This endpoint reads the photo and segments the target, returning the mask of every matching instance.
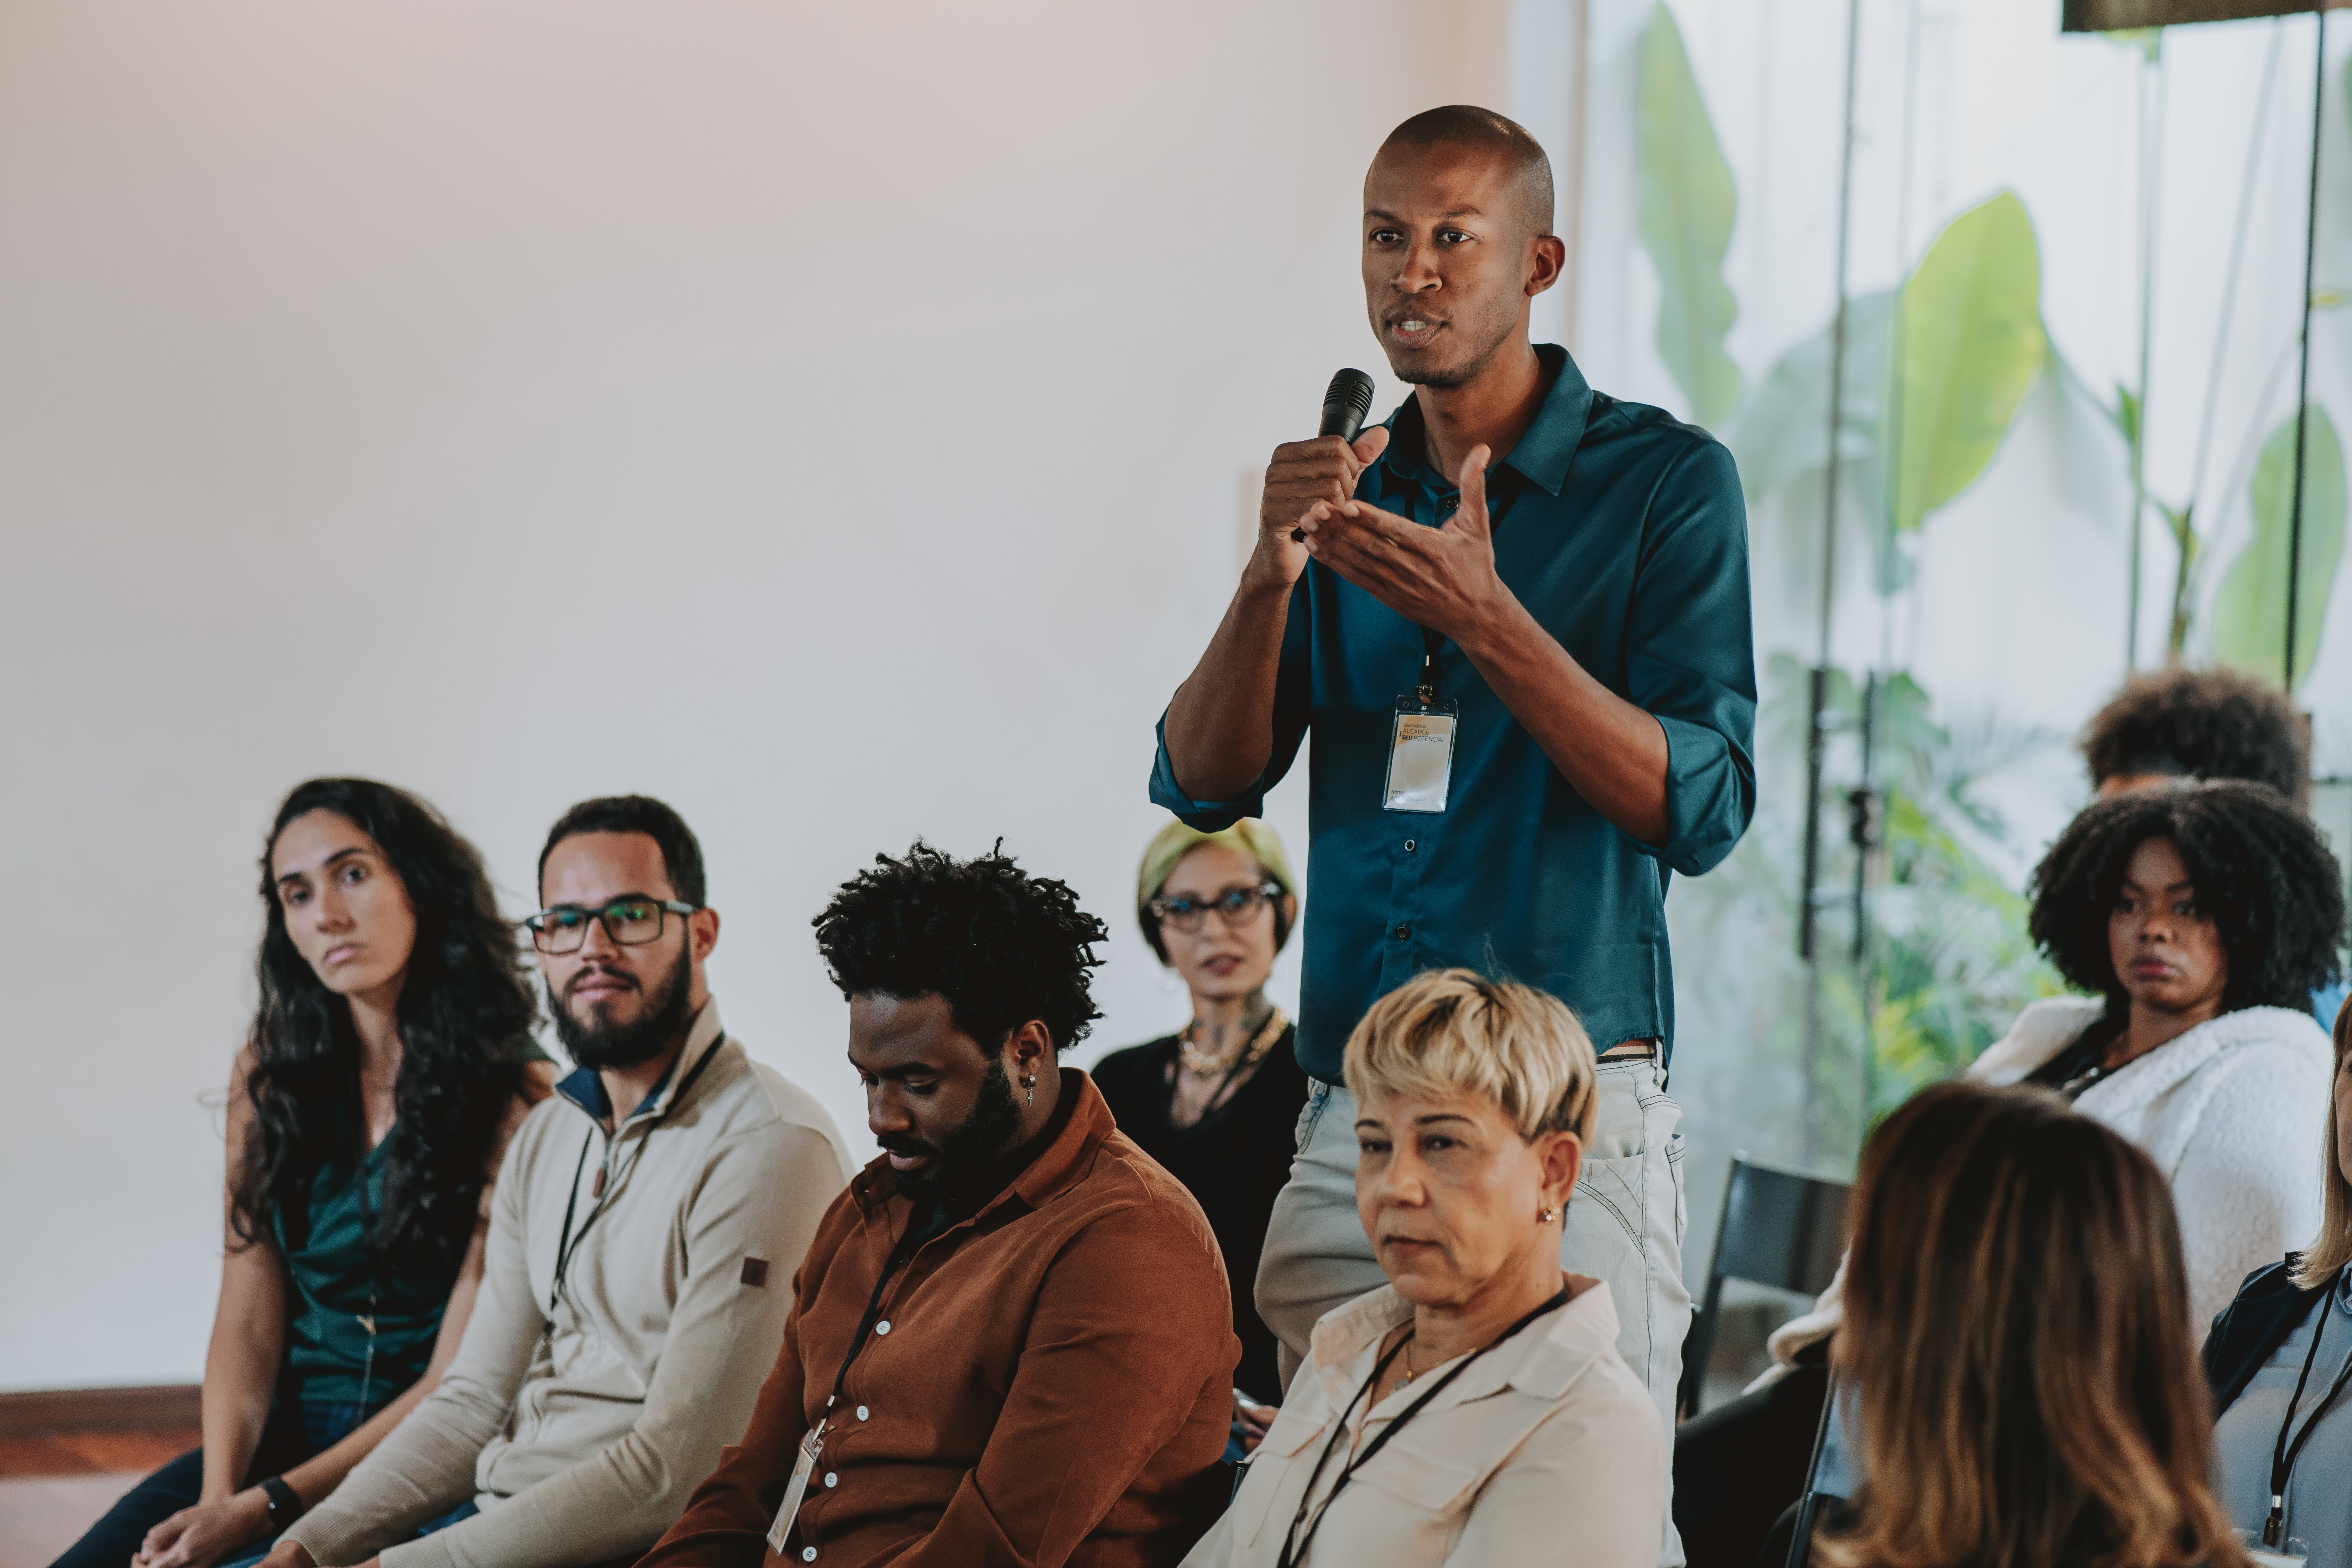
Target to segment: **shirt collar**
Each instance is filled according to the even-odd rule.
[[[1059,1068],[1060,1089],[1068,1110],[1058,1133],[1009,1184],[971,1212],[975,1220],[1016,1196],[1033,1208],[1044,1205],[1084,1179],[1092,1168],[1097,1152],[1117,1127],[1112,1112],[1087,1074],[1075,1068]],[[875,1158],[852,1183],[852,1193],[862,1208],[869,1210],[899,1196],[885,1155]]]
[[[686,1044],[647,1096],[628,1117],[625,1126],[657,1120],[667,1112],[676,1095],[725,1037],[713,997],[707,1001],[689,1027]],[[600,1073],[583,1066],[560,1081],[555,1091],[601,1123],[611,1122],[614,1109]]]
[[[1559,495],[1590,417],[1594,394],[1570,353],[1557,344],[1537,344],[1534,351],[1551,383],[1535,418],[1502,463],[1555,498]],[[1416,483],[1416,476],[1426,475],[1451,489],[1451,477],[1434,475],[1428,466],[1423,419],[1416,393],[1399,405],[1387,423],[1392,439],[1377,463],[1387,486],[1402,487]]]
[[[1534,1323],[1509,1342],[1488,1352],[1459,1376],[1441,1397],[1447,1405],[1458,1405],[1510,1385],[1538,1398],[1555,1399],[1618,1337],[1619,1324],[1608,1286],[1598,1279],[1570,1274],[1568,1279],[1581,1288],[1570,1301]],[[1344,1409],[1370,1370],[1370,1357],[1383,1336],[1412,1317],[1412,1306],[1388,1285],[1331,1312],[1317,1323],[1310,1340],[1310,1362],[1330,1407]]]

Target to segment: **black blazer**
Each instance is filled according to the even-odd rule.
[[[2233,1301],[2216,1319],[2201,1352],[2217,1417],[2233,1403],[2276,1349],[2300,1323],[2326,1286],[2299,1290],[2288,1277],[2299,1255],[2290,1252],[2281,1263],[2268,1266],[2248,1276]]]

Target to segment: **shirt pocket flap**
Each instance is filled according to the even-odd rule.
[[[1431,1516],[1444,1516],[1482,1479],[1482,1468],[1465,1461],[1459,1447],[1428,1440],[1415,1441],[1416,1435],[1409,1426],[1352,1476],[1349,1486],[1371,1486],[1394,1496]]]
[[[1280,1410],[1253,1455],[1253,1463],[1256,1455],[1287,1458],[1297,1454],[1313,1439],[1327,1436],[1332,1421],[1328,1413],[1319,1421],[1307,1418],[1288,1408]]]
[[[1318,1423],[1285,1409],[1243,1466],[1243,1479],[1232,1507],[1237,1539],[1243,1546],[1254,1545],[1265,1529],[1276,1497],[1296,1464],[1302,1482],[1312,1461],[1310,1447],[1328,1437],[1332,1424],[1328,1415]]]

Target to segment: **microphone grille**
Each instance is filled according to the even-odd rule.
[[[1369,413],[1374,391],[1373,380],[1365,372],[1352,368],[1343,368],[1334,374],[1326,395],[1325,405],[1343,403],[1360,417]]]

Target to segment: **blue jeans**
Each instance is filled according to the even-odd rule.
[[[53,1568],[123,1568],[141,1548],[148,1532],[176,1512],[199,1501],[203,1479],[203,1450],[199,1448],[174,1458],[138,1483],[53,1564]],[[244,1484],[290,1469],[341,1440],[381,1408],[351,1404],[281,1399],[273,1405]],[[269,1538],[258,1542],[265,1555]]]

